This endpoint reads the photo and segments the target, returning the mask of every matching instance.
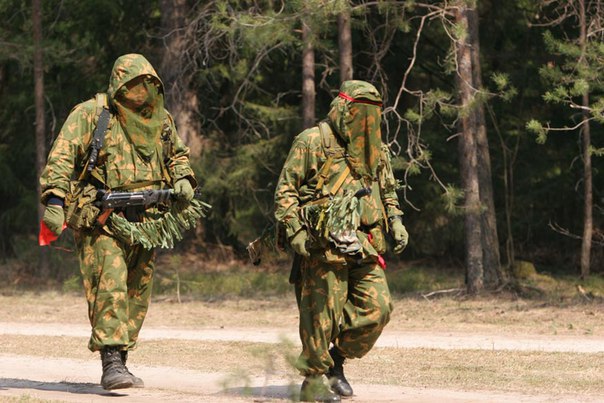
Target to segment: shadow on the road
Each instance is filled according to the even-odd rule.
[[[230,395],[239,396],[260,397],[268,399],[284,399],[288,400],[292,399],[297,400],[299,393],[299,385],[290,385],[269,385],[261,387],[236,387],[224,389],[221,393]]]
[[[91,394],[109,396],[126,396],[126,395],[105,390],[97,384],[88,383],[66,382],[42,382],[24,379],[0,378],[0,390],[15,389],[34,389],[44,391],[57,391],[78,394]]]

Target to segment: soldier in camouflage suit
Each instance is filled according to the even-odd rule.
[[[163,84],[150,63],[140,54],[128,54],[118,58],[114,64],[106,97],[111,112],[108,129],[94,169],[84,180],[99,188],[107,190],[139,190],[172,187],[179,198],[190,201],[193,197],[196,183],[188,158],[189,150],[178,137],[172,118],[164,107]],[[143,381],[129,372],[125,365],[128,351],[134,348],[150,302],[154,267],[154,251],[116,239],[106,225],[74,231],[92,331],[88,346],[91,351],[100,351],[103,368],[101,383],[105,389],[113,389],[144,386]],[[94,98],[76,106],[69,115],[51,149],[46,166],[40,178],[42,203],[46,205],[43,222],[57,236],[63,230],[65,218],[63,204],[76,180],[86,168],[93,132],[97,123],[100,107]],[[145,209],[141,207],[128,212],[127,220],[141,222],[162,216],[157,209]]]
[[[366,82],[352,80],[343,83],[338,96],[333,100],[327,121],[304,131],[296,137],[281,173],[275,195],[275,216],[284,227],[292,248],[300,257],[300,275],[296,287],[300,316],[299,329],[303,350],[295,365],[305,377],[301,391],[301,401],[337,401],[354,393],[344,375],[343,366],[345,358],[361,358],[371,349],[389,320],[392,304],[383,268],[384,264],[381,254],[385,252],[384,230],[389,230],[396,243],[394,253],[401,253],[408,241],[396,192],[397,183],[393,176],[387,147],[381,141],[381,96],[374,86]],[[317,232],[306,218],[305,207],[320,205],[323,200],[335,211],[334,204],[348,195],[357,194],[360,189],[367,189],[353,212],[339,210],[338,214],[358,214],[358,219],[351,231],[344,232],[331,228]]]

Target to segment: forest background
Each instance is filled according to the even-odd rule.
[[[170,254],[170,266],[183,266],[179,256],[193,256],[192,265],[210,262],[201,268],[242,263],[247,257],[245,247],[271,222],[274,186],[295,134],[324,118],[343,78],[372,81],[384,96],[383,138],[390,146],[410,243],[402,256],[386,255],[392,266],[432,261],[436,266],[463,268],[468,290],[499,289],[510,282],[521,262],[531,262],[540,271],[588,279],[604,274],[604,180],[602,154],[604,35],[604,6],[597,0],[361,1],[327,0],[293,1],[77,0],[0,0],[0,264],[12,283],[63,282],[78,273],[69,232],[52,248],[36,247],[40,213],[37,179],[49,149],[72,107],[106,89],[114,60],[124,53],[142,53],[153,63],[165,85],[168,109],[174,114],[180,135],[188,145],[204,197],[214,208],[199,228]],[[286,259],[274,264],[286,268]]]

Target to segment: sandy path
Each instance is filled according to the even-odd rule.
[[[98,360],[85,360],[47,359],[40,361],[40,357],[0,355],[0,400],[5,396],[21,397],[26,396],[55,401],[70,402],[99,402],[142,403],[179,401],[184,402],[236,402],[289,401],[289,385],[287,380],[276,378],[250,378],[251,388],[244,390],[241,385],[236,385],[224,387],[223,381],[227,375],[219,373],[206,373],[174,368],[136,366],[136,374],[144,378],[147,386],[145,389],[131,389],[109,392],[102,389],[97,383],[101,373]],[[424,388],[413,388],[379,385],[355,384],[356,396],[345,401],[358,403],[383,402],[416,402],[420,403],[437,402],[595,402],[602,401],[603,396],[590,398],[559,395],[553,396],[535,396],[512,393],[486,393],[482,391],[458,391]]]
[[[179,368],[136,366],[136,374],[145,380],[147,388],[122,390],[114,393],[103,390],[98,384],[101,372],[97,356],[88,360],[75,360],[11,354],[0,354],[0,398],[11,396],[16,398],[27,396],[47,400],[69,402],[171,402],[237,402],[288,401],[290,394],[290,381],[286,379],[259,377],[249,379],[250,388],[245,391],[242,384],[225,385],[225,379],[233,376],[225,373],[207,373]],[[420,332],[385,332],[378,342],[378,347],[413,348],[522,350],[580,352],[604,352],[604,337],[541,336],[509,336],[446,333],[438,335]],[[589,402],[604,401],[604,396],[600,396],[526,395],[515,393],[486,393],[482,391],[459,391],[424,388],[410,388],[387,385],[354,384],[356,396],[347,402],[575,402]],[[284,337],[297,341],[297,334],[286,329],[248,328],[244,329],[228,328],[182,329],[152,327],[143,329],[141,340],[167,339],[277,343]],[[89,328],[83,325],[65,324],[59,325],[39,323],[0,322],[0,340],[3,335],[88,337]]]

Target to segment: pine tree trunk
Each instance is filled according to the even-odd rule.
[[[462,110],[460,118],[459,156],[461,180],[464,193],[464,224],[466,259],[466,285],[468,293],[472,294],[480,291],[484,288],[483,278],[484,274],[483,263],[479,181],[478,175],[477,146],[475,136],[477,124],[475,114],[471,113],[472,103],[474,96],[471,48],[467,36],[458,39],[456,44],[458,67],[458,73],[456,77],[460,96],[460,106]],[[456,12],[456,23],[468,30],[468,20],[467,9],[466,5],[460,5]]]
[[[160,0],[161,20],[161,26],[164,37],[163,61],[160,68],[160,75],[165,86],[166,106],[174,118],[179,136],[190,149],[190,157],[195,158],[201,156],[202,142],[200,120],[197,115],[199,101],[196,92],[190,88],[190,77],[185,73],[183,63],[186,59],[185,53],[187,44],[185,36],[186,17],[190,11],[186,0]]]
[[[591,252],[591,246],[593,234],[593,198],[592,169],[591,154],[590,150],[591,146],[591,134],[589,120],[589,112],[584,108],[583,115],[584,121],[582,127],[582,146],[584,170],[584,225],[581,252],[581,278],[587,278],[590,274]],[[579,0],[580,22],[580,43],[582,52],[581,61],[583,64],[587,45],[587,26],[585,12],[585,0]],[[587,92],[582,95],[582,103],[585,108],[589,107],[589,93]]]
[[[584,172],[584,226],[581,251],[581,278],[585,278],[590,275],[591,257],[591,248],[593,233],[593,195],[592,172],[591,151],[590,153],[591,143],[591,136],[590,125],[588,120],[588,113],[584,111],[585,119],[582,130],[582,137]],[[583,106],[589,106],[589,94],[583,95]]]
[[[342,11],[338,16],[338,34],[339,56],[340,78],[340,82],[342,82],[353,79],[352,42],[350,20],[350,13],[347,11]]]
[[[302,105],[303,127],[308,128],[314,126],[316,118],[315,111],[315,71],[314,48],[312,42],[312,34],[308,25],[303,20],[302,25],[302,34],[304,46],[303,51],[302,80]]]
[[[484,279],[485,286],[489,288],[496,288],[503,280],[501,268],[499,242],[493,191],[491,162],[483,103],[478,103],[471,112],[475,115],[475,134],[477,145],[477,169],[479,184],[481,205],[483,209],[481,214]],[[473,87],[477,90],[482,90],[479,35],[479,22],[476,8],[467,8],[468,32],[467,40],[470,47],[473,77],[472,78]]]
[[[42,36],[42,19],[41,0],[32,0],[32,16],[34,51],[34,81],[35,125],[36,163],[36,178],[39,178],[45,165],[46,161],[45,111],[44,98],[44,78]],[[48,279],[50,274],[49,263],[48,248],[41,248],[38,272],[41,278]],[[38,204],[38,223],[42,218],[44,208],[43,204]],[[37,194],[40,195],[40,183],[36,181]]]

